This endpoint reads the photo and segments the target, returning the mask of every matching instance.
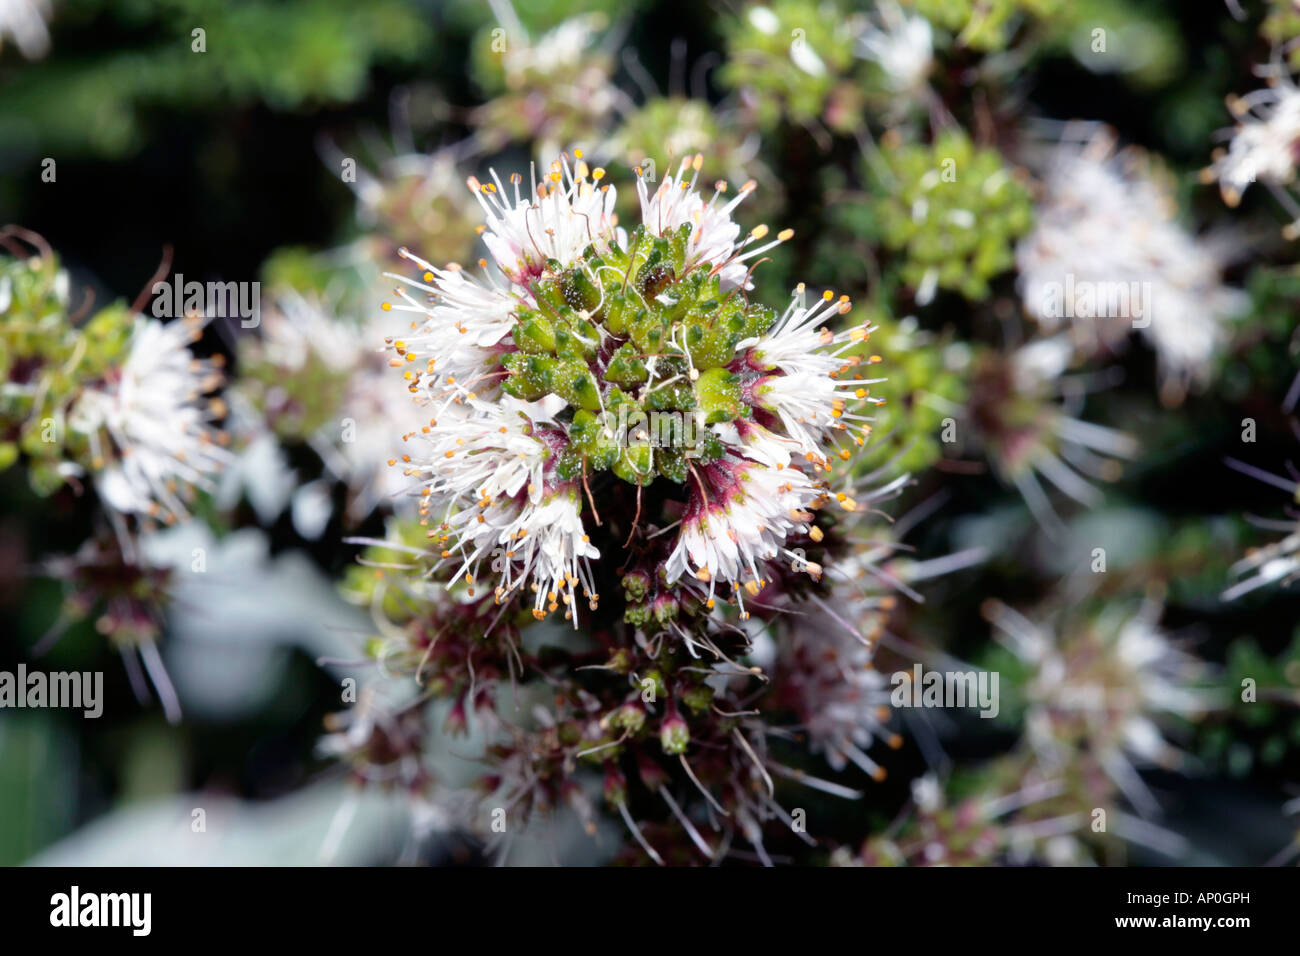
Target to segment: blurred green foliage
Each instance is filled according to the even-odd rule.
[[[400,0],[373,0],[362,5],[344,0],[136,0],[115,3],[104,0],[73,0],[58,7],[60,26],[70,25],[116,37],[117,42],[27,65],[5,79],[5,95],[0,101],[0,139],[23,140],[28,129],[39,130],[40,147],[47,151],[88,152],[111,157],[129,155],[142,145],[150,115],[160,107],[190,110],[259,102],[277,110],[352,100],[365,89],[373,65],[388,62],[411,62],[428,53],[434,31],[420,9]]]
[[[846,12],[833,3],[810,0],[779,0],[767,6],[754,4],[725,22],[728,58],[720,72],[720,80],[728,86],[750,90],[754,98],[747,106],[755,111],[760,129],[771,130],[782,118],[799,124],[827,118],[836,129],[855,129],[863,119],[853,104],[855,89],[838,78],[854,65],[853,43],[841,26]],[[851,102],[827,106],[835,93],[850,97]]]
[[[931,145],[904,145],[891,136],[882,145],[882,156],[887,168],[873,188],[872,203],[885,247],[903,253],[902,279],[915,290],[951,289],[976,302],[989,296],[989,282],[1014,264],[1014,241],[1029,230],[1033,221],[1032,206],[1023,175],[1008,167],[998,150],[977,147],[963,130],[954,129],[942,131]]]
[[[1026,15],[1046,19],[1058,16],[1070,5],[1064,0],[904,0],[932,22],[956,34],[958,43],[976,50],[988,51],[999,50],[1006,46],[1015,28]]]
[[[0,866],[13,866],[21,863],[68,830],[75,823],[77,782],[76,777],[77,758],[75,738],[58,725],[67,718],[48,711],[0,712]]]

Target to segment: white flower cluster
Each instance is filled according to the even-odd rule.
[[[1225,204],[1236,207],[1249,186],[1258,182],[1270,190],[1294,219],[1284,232],[1290,239],[1300,237],[1300,204],[1286,188],[1295,182],[1297,151],[1300,146],[1300,92],[1288,74],[1272,67],[1260,71],[1269,77],[1269,85],[1244,96],[1229,98],[1228,105],[1237,121],[1227,148],[1216,150],[1210,167],[1203,171],[1202,179],[1207,182],[1218,181]]]
[[[1227,337],[1226,322],[1241,310],[1244,296],[1221,281],[1226,257],[1210,242],[1193,236],[1178,222],[1176,205],[1165,189],[1141,167],[1135,154],[1117,154],[1112,133],[1089,126],[1079,135],[1072,129],[1053,150],[1047,167],[1034,230],[1019,243],[1016,251],[1024,309],[1049,333],[1069,321],[1077,342],[1090,350],[1118,343],[1134,328],[1139,329],[1158,355],[1163,381],[1171,397],[1178,397],[1189,383],[1204,381]],[[1091,296],[1091,306],[1084,308],[1084,296]]]
[[[169,525],[188,516],[187,500],[196,488],[212,489],[212,477],[230,458],[212,425],[226,414],[222,400],[205,397],[219,387],[223,378],[216,362],[196,358],[187,347],[202,334],[200,319],[187,319],[165,323],[141,316],[136,319],[126,360],[105,380],[86,388],[69,413],[69,427],[87,436],[98,490],[113,514],[160,519]]]
[[[597,598],[587,562],[599,556],[581,517],[585,481],[559,477],[556,465],[568,445],[566,402],[553,394],[532,402],[504,394],[502,356],[515,350],[511,336],[523,312],[537,309],[536,283],[610,250],[635,255],[615,213],[615,190],[577,154],[575,163],[563,158],[525,192],[514,175],[509,189],[493,174],[490,183],[468,180],[486,215],[482,235],[492,262],[479,260],[485,276],[479,280],[455,265],[440,268],[404,250],[400,253],[422,270],[418,279],[395,275],[397,301],[383,308],[415,315],[409,334],[389,342],[428,421],[406,436],[413,449],[399,461],[421,497],[420,510],[444,559],[460,562],[454,578],[475,587],[481,562],[491,563],[499,602],[527,586],[535,592],[534,612],[539,618],[563,605],[568,618],[580,591],[593,606]],[[845,405],[866,398],[870,381],[843,374],[859,361],[844,353],[868,334],[860,328],[833,334],[822,324],[848,311],[848,299],[828,293],[805,306],[802,287],[789,307],[767,331],[740,342],[735,354],[743,376],[742,400],[764,415],[715,425],[714,433],[725,445],[724,455],[693,470],[692,495],[666,570],[668,584],[685,577],[711,601],[718,580],[754,592],[764,583],[760,563],[779,556],[787,535],[812,532],[812,511],[830,497],[816,473],[831,470],[825,446],[842,434],[859,446],[869,426]],[[731,198],[722,182],[708,196],[697,187],[703,158],[695,155],[651,192],[643,180],[637,183],[644,233],[653,237],[675,236],[689,226],[681,275],[704,269],[726,291],[749,288],[748,262],[791,236],[787,231],[768,241],[764,225],[743,233],[731,214],[755,186],[748,182]],[[595,323],[591,348],[612,350],[611,333]],[[669,347],[689,362],[690,351],[673,340]],[[808,471],[793,465],[792,454],[806,458]]]
[[[1202,684],[1206,667],[1195,657],[1176,646],[1158,626],[1162,608],[1158,601],[1148,599],[1134,612],[1115,605],[1092,617],[1071,621],[1032,621],[999,602],[990,602],[985,613],[1001,633],[998,638],[1033,670],[1025,689],[1029,709],[1026,719],[1029,740],[1047,767],[1059,766],[1069,748],[1084,747],[1140,811],[1154,813],[1158,806],[1136,771],[1139,765],[1177,766],[1182,754],[1165,739],[1158,722],[1171,716],[1194,719],[1217,705],[1214,697]]]

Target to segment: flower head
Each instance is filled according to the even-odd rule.
[[[1260,182],[1283,197],[1289,213],[1297,219],[1286,228],[1292,239],[1300,228],[1300,213],[1289,193],[1280,191],[1295,181],[1297,156],[1300,149],[1300,91],[1287,73],[1270,72],[1269,86],[1240,97],[1230,97],[1228,106],[1237,122],[1227,148],[1216,150],[1210,167],[1203,171],[1202,178],[1208,182],[1218,181],[1224,202],[1235,207],[1250,184]]]
[[[482,238],[496,264],[511,282],[522,287],[549,269],[566,268],[574,262],[588,245],[603,245],[614,240],[616,188],[601,182],[605,172],[599,168],[592,172],[580,157],[573,168],[564,156],[553,163],[548,175],[540,184],[534,180],[527,194],[520,193],[521,176],[511,176],[512,193],[508,193],[499,180],[484,184],[471,176],[467,183],[484,211],[485,225]]]
[[[810,533],[814,516],[809,507],[823,504],[827,497],[823,486],[796,468],[771,467],[743,458],[727,456],[701,469],[696,494],[692,494],[675,547],[665,564],[668,585],[685,576],[707,584],[708,600],[711,606],[717,582],[731,583],[743,607],[738,585],[753,596],[766,584],[760,565],[781,556],[787,536]]]
[[[384,333],[392,329],[392,315],[363,324],[340,318],[322,298],[283,291],[263,314],[258,334],[241,340],[239,356],[240,375],[231,394],[242,466],[254,467],[267,442],[306,443],[314,449],[333,478],[345,484],[349,493],[346,517],[354,524],[407,486],[383,462],[403,447],[395,425],[417,430],[426,420],[390,369],[381,348]],[[284,503],[281,499],[269,512],[274,515]],[[256,492],[248,481],[250,497]]]
[[[1121,460],[1135,457],[1138,443],[1130,434],[1083,420],[1078,414],[1079,397],[1064,378],[1072,353],[1069,342],[1061,336],[1028,342],[1008,356],[988,350],[976,358],[970,398],[973,418],[999,477],[1018,489],[1036,518],[1048,531],[1060,531],[1060,521],[1043,488],[1042,480],[1082,506],[1095,506],[1102,497],[1091,479],[1113,481],[1121,475]]]
[[[707,197],[696,188],[704,157],[690,157],[652,193],[638,180],[642,222],[628,233],[613,214],[615,189],[579,155],[554,162],[548,179],[524,192],[516,175],[510,195],[494,173],[489,185],[470,180],[487,220],[482,234],[491,256],[482,279],[403,253],[422,270],[419,279],[402,278],[388,309],[418,316],[409,334],[388,342],[428,423],[407,434],[408,452],[392,462],[410,480],[437,551],[452,569],[449,580],[478,585],[483,565],[491,566],[498,601],[530,589],[537,615],[561,608],[571,618],[580,595],[593,608],[599,598],[590,562],[616,543],[596,544],[605,494],[593,494],[592,480],[606,471],[636,493],[628,542],[642,531],[641,520],[666,528],[679,517],[675,539],[656,538],[640,552],[652,575],[672,590],[678,583],[710,603],[719,582],[732,588],[738,603],[764,586],[763,563],[779,558],[790,537],[816,534],[813,511],[834,499],[851,508],[850,496],[827,491],[832,458],[845,459],[867,439],[871,380],[855,374],[869,327],[833,331],[828,326],[850,311],[848,298],[828,292],[807,306],[802,285],[782,315],[744,298],[750,260],[792,236],[759,226],[744,233],[732,215],[754,186],[749,182],[733,195],[721,181]],[[640,512],[648,493],[657,511]]]
[[[890,685],[885,675],[873,668],[874,645],[869,638],[851,631],[845,622],[822,610],[797,623],[789,640],[781,645],[777,658],[778,702],[786,704],[801,718],[801,728],[807,733],[812,751],[823,753],[830,766],[838,772],[852,763],[878,781],[885,779],[885,769],[867,754],[875,740],[883,740],[894,749],[902,744],[902,738],[887,727],[890,716]],[[851,619],[858,617],[848,606],[839,608]]]
[[[478,213],[477,203],[460,188],[464,178],[458,167],[455,148],[444,148],[431,153],[406,151],[376,152],[369,167],[357,164],[354,177],[348,177],[348,183],[356,196],[358,225],[367,233],[361,245],[373,259],[390,261],[401,246],[420,248],[427,257],[440,262],[461,260],[472,243],[472,229]],[[354,158],[332,147],[328,158],[334,166]]]
[[[404,473],[421,479],[420,515],[427,521],[438,519],[433,539],[443,546],[441,557],[461,562],[450,583],[464,576],[473,596],[478,566],[485,557],[499,577],[494,596],[500,603],[530,584],[534,590],[535,615],[540,618],[564,604],[569,617],[580,585],[594,608],[596,594],[586,562],[600,555],[585,531],[579,511],[579,494],[572,482],[555,478],[556,452],[566,441],[553,416],[561,401],[524,402],[505,395],[497,402],[474,401],[449,408],[440,425],[434,420],[428,432],[408,435],[421,449]]]
[[[857,39],[857,54],[876,63],[884,75],[885,83],[892,92],[905,95],[914,94],[924,87],[933,64],[933,30],[929,21],[919,14],[907,15],[894,0],[886,0],[878,6],[875,19],[869,21]]]
[[[88,436],[96,482],[104,501],[119,514],[160,519],[168,524],[188,516],[187,502],[195,488],[211,488],[211,479],[229,457],[213,424],[226,414],[222,400],[204,397],[219,387],[223,378],[216,360],[195,358],[187,346],[202,334],[199,319],[188,319],[167,324],[137,316],[125,361],[101,382],[85,390],[69,414],[70,427]]]
[[[1226,250],[1189,234],[1177,220],[1177,207],[1168,191],[1137,152],[1116,153],[1114,134],[1105,129],[1071,130],[1052,151],[1033,231],[1016,246],[1024,307],[1048,333],[1067,324],[1079,348],[1090,353],[1120,344],[1132,328],[1138,329],[1158,355],[1163,395],[1171,404],[1178,401],[1191,383],[1204,383],[1227,336],[1226,322],[1241,310],[1242,293],[1224,286],[1222,279]]]
[[[530,37],[508,2],[491,1],[500,26],[492,31],[490,46],[481,47],[476,70],[481,84],[494,95],[471,114],[477,138],[488,151],[494,151],[512,141],[536,143],[543,154],[552,154],[603,124],[614,110],[630,106],[625,95],[611,82],[614,60],[601,41],[607,20],[600,14],[572,17],[540,36]]]
[[[642,222],[652,235],[663,236],[671,234],[684,225],[691,225],[688,243],[686,269],[705,264],[718,267],[724,289],[750,286],[744,261],[752,258],[773,245],[747,249],[742,256],[737,244],[742,230],[732,218],[732,212],[757,187],[753,181],[747,181],[731,199],[724,199],[728,184],[721,181],[716,184],[712,196],[706,200],[698,190],[698,176],[703,163],[702,153],[682,160],[676,176],[666,174],[656,190],[651,194],[644,178],[638,178],[637,189],[641,207]],[[748,235],[738,246],[744,247],[767,234],[764,229],[759,235]]]
[[[1058,613],[1045,620],[1032,621],[999,602],[989,602],[984,610],[1005,644],[1031,668],[1024,689],[1029,710],[1026,719],[1030,743],[1048,766],[1062,766],[1076,750],[1095,760],[1141,812],[1153,812],[1157,805],[1135,770],[1138,765],[1157,765],[1175,769],[1182,756],[1162,735],[1159,723],[1173,717],[1196,719],[1215,706],[1215,699],[1202,683],[1206,669],[1199,660],[1175,644],[1157,625],[1162,609],[1158,602],[1148,599],[1135,611],[1113,605],[1094,615]]]

